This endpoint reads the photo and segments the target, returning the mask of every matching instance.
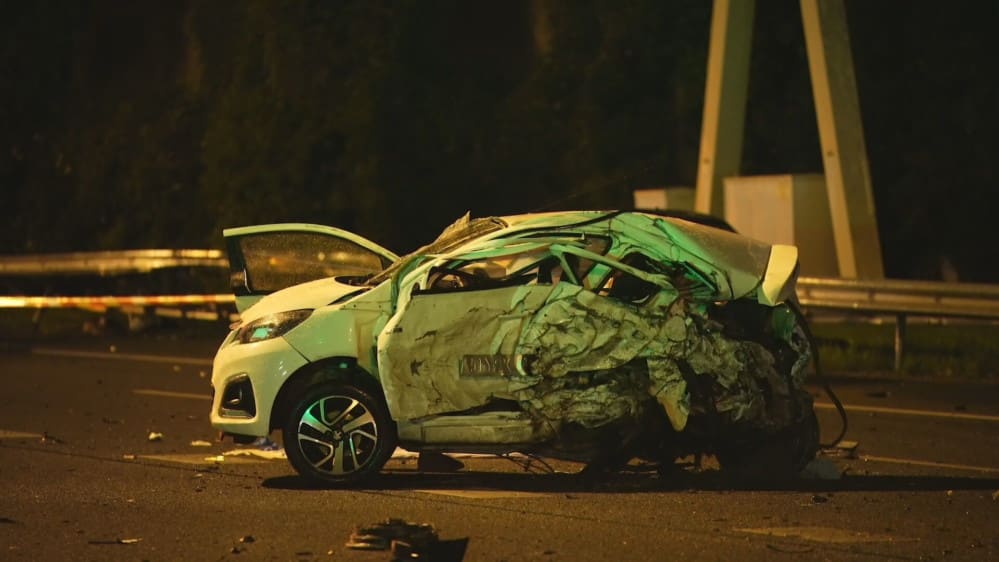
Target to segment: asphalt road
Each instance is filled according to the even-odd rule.
[[[999,560],[999,384],[840,377],[833,385],[850,411],[847,439],[859,443],[852,456],[826,455],[815,467],[829,477],[753,487],[726,482],[710,469],[664,478],[639,466],[596,485],[570,473],[581,467],[564,463],[520,465],[509,459],[465,459],[467,469],[453,474],[418,474],[413,459],[394,459],[377,486],[362,490],[308,489],[283,460],[223,454],[236,448],[231,442],[217,443],[207,420],[209,364],[215,341],[158,337],[83,340],[9,347],[0,353],[0,560],[389,560],[389,553],[349,550],[344,546],[355,526],[396,518],[435,525],[452,560],[482,561],[675,560]],[[836,413],[820,395],[818,412],[826,440],[839,429]]]

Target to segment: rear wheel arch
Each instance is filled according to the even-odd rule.
[[[326,382],[336,382],[355,386],[384,401],[384,392],[376,378],[358,365],[356,358],[346,357],[331,357],[308,364],[297,371],[284,383],[275,398],[268,427],[271,430],[282,428],[296,401],[308,388]]]

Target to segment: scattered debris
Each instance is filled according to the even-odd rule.
[[[148,441],[153,442],[157,442],[162,440],[164,436],[163,433],[157,432],[150,432],[148,436]]]
[[[277,451],[282,449],[280,445],[267,437],[259,437],[251,443],[251,446],[259,450],[268,451]]]
[[[43,432],[40,442],[44,444],[50,444],[59,445],[66,443],[62,440],[45,432]]]
[[[190,442],[190,445],[194,447],[208,447],[212,446],[212,443],[208,441],[200,440],[195,440]]]
[[[356,528],[345,545],[348,548],[358,550],[391,550],[395,559],[419,559],[434,545],[439,541],[437,533],[432,524],[419,524],[391,518],[381,523],[378,523],[370,527]]]
[[[271,460],[287,458],[285,451],[283,449],[273,450],[247,449],[233,449],[235,450],[225,451],[222,455],[229,456],[252,456]]]
[[[857,441],[840,440],[835,446],[828,448],[821,449],[821,454],[830,457],[857,459],[857,451],[859,444]]]

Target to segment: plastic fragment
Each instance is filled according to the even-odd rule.
[[[213,444],[211,442],[203,440],[195,440],[190,442],[190,445],[196,447],[209,447]]]
[[[148,436],[148,441],[153,442],[157,442],[162,440],[164,436],[163,433],[157,432],[150,432]]]
[[[437,532],[431,524],[421,524],[405,521],[401,519],[391,518],[385,521],[369,527],[359,527],[354,530],[345,546],[350,549],[361,550],[387,550],[391,549],[395,558],[412,559],[420,558],[429,547],[438,542]]]

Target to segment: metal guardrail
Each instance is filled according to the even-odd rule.
[[[882,280],[860,280],[804,277],[798,279],[797,292],[800,305],[807,310],[828,310],[875,315],[892,315],[895,319],[894,350],[894,371],[900,373],[904,359],[908,316],[967,318],[981,320],[999,320],[999,285],[950,283],[922,281]]]
[[[800,304],[807,308],[818,308],[869,313],[999,319],[999,285],[950,283],[921,281],[882,280],[877,281],[804,277],[798,279],[797,290]]]
[[[907,319],[912,316],[967,318],[983,320],[999,320],[999,285],[895,280],[858,280],[831,278],[802,277],[798,279],[797,292],[799,303],[808,311],[833,311],[871,315],[890,315],[895,317],[895,370],[900,370],[904,356]],[[226,268],[229,264],[221,250],[131,250],[116,251],[36,255],[0,255],[0,275],[12,276],[93,274],[108,275],[149,272],[161,268],[194,266]],[[232,295],[213,294],[209,295],[115,296],[71,297],[48,296],[0,297],[0,308],[44,308],[77,307],[99,310],[109,307],[132,307],[155,306],[158,314],[166,314],[165,307],[225,304],[233,302]]]
[[[0,275],[12,276],[93,274],[104,275],[113,275],[129,273],[145,273],[157,269],[172,267],[202,266],[207,267],[229,267],[224,253],[220,250],[188,249],[176,250],[162,249],[110,251],[30,255],[0,255]]]

